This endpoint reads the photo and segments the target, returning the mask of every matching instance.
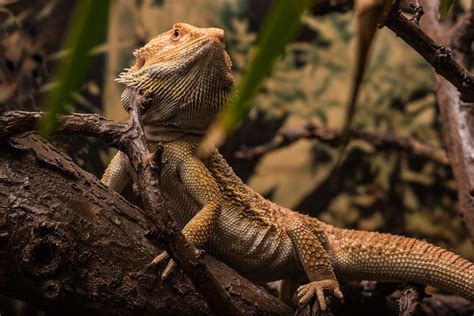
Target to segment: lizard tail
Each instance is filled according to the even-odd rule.
[[[442,290],[457,294],[469,300],[474,301],[474,264],[463,258],[449,251],[420,240],[376,232],[367,232],[336,228],[328,225],[327,229],[329,242],[329,253],[336,275],[340,276],[345,279],[360,280],[395,281],[408,281],[430,285]]]

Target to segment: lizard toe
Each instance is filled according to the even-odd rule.
[[[161,275],[161,279],[164,280],[170,275],[176,266],[176,264],[172,258],[171,260],[169,254],[165,251],[163,251],[163,252],[153,259],[153,260],[149,265],[148,263],[148,267],[155,267],[159,264],[169,259],[169,260],[166,266]]]
[[[298,289],[297,295],[298,299],[298,303],[302,306],[306,305],[311,299],[315,294],[315,290],[314,287],[310,286],[310,284],[305,284],[307,285],[300,286]]]
[[[343,299],[343,295],[336,280],[322,280],[318,281],[314,281],[304,285],[300,286],[297,291],[298,302],[300,306],[305,306],[315,295],[321,310],[327,310],[327,305],[324,290],[326,290],[330,292],[341,300]]]
[[[168,263],[161,275],[161,279],[164,280],[169,276],[176,266],[176,262],[175,264],[174,260],[170,259],[168,262]]]
[[[148,264],[148,267],[155,267],[162,262],[168,259],[169,257],[168,253],[165,251],[163,251],[163,252],[153,259],[151,263]]]

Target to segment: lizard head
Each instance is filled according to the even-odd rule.
[[[154,105],[152,113],[147,113],[143,116],[144,124],[167,126],[171,129],[198,132],[207,128],[219,111],[226,103],[233,89],[234,82],[231,70],[231,63],[230,58],[225,49],[224,38],[224,31],[217,28],[200,28],[184,23],[177,23],[168,31],[161,34],[152,40],[143,47],[135,51],[136,62],[133,66],[121,73],[117,81],[142,92],[151,94]]]

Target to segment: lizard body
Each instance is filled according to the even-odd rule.
[[[431,285],[460,295],[474,301],[474,265],[456,254],[422,241],[394,235],[337,228],[330,225],[280,206],[264,198],[242,182],[216,150],[206,159],[200,159],[196,154],[196,150],[207,129],[232,94],[233,84],[230,60],[225,50],[222,30],[198,28],[180,22],[135,52],[136,64],[120,76],[119,81],[127,86],[122,96],[122,103],[126,107],[132,88],[152,95],[153,105],[144,113],[142,121],[147,141],[152,150],[158,142],[163,144],[162,170],[160,186],[173,217],[183,229],[183,234],[198,248],[204,249],[252,280],[267,281],[292,278],[304,274],[310,282],[299,287],[297,292],[300,304],[306,304],[314,296],[323,310],[326,306],[324,291],[342,297],[337,280],[412,281]],[[102,181],[119,192],[130,178],[130,167],[126,156],[119,152],[107,168]],[[166,277],[173,270],[174,262],[169,260],[162,276]],[[162,253],[155,260],[155,264],[168,259],[168,254]]]

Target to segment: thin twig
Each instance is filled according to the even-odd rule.
[[[395,5],[387,15],[384,21],[384,26],[386,26],[413,48],[428,62],[433,66],[435,71],[446,79],[457,88],[461,95],[461,100],[468,102],[474,102],[474,76],[453,57],[450,49],[435,41],[418,27],[404,16]]]
[[[420,20],[424,13],[424,10],[422,5],[420,4],[419,0],[416,0],[416,3],[414,4],[410,3],[410,7],[412,8],[414,12],[413,17],[409,20],[412,22],[413,22],[419,27]]]
[[[357,139],[367,141],[378,149],[389,149],[402,151],[414,156],[433,161],[443,165],[450,164],[444,150],[410,137],[402,137],[391,134],[386,134],[366,129],[349,129],[349,136],[353,139]],[[313,124],[305,124],[307,125],[284,129],[278,132],[279,137],[268,143],[253,148],[243,147],[235,154],[237,158],[247,159],[251,159],[259,157],[269,152],[289,145],[301,139],[317,139],[332,146],[338,146],[342,141],[342,131],[338,129],[324,127]]]

